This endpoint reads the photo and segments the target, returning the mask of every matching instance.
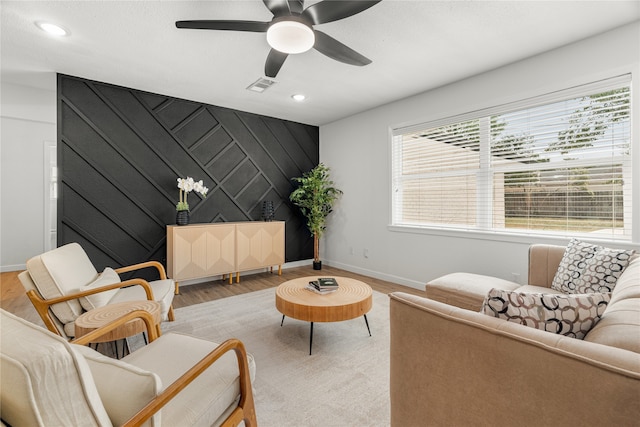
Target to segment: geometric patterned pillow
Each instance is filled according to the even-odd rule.
[[[538,329],[582,340],[600,319],[606,308],[611,296],[611,293],[600,293],[565,295],[559,294],[522,293],[497,289],[493,288],[486,296],[481,309],[481,313]]]
[[[568,294],[580,294],[596,292],[604,293],[612,291],[619,277],[629,263],[630,257],[634,254],[634,250],[611,249],[581,241],[577,239],[571,239],[564,253],[551,285],[552,289]]]

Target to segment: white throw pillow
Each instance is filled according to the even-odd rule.
[[[618,279],[629,263],[634,250],[612,249],[584,242],[577,239],[571,239],[564,253],[551,285],[552,289],[568,294],[582,294],[594,292],[606,293],[612,292]]]
[[[122,361],[109,358],[86,346],[72,345],[74,351],[81,354],[87,362],[100,398],[114,426],[121,425],[134,415],[162,391],[162,385],[160,377],[154,373],[145,370]],[[161,426],[160,412],[158,412],[143,426]]]
[[[583,339],[590,330],[597,324],[604,312],[611,297],[611,293],[572,294],[574,295],[556,294],[528,293],[501,290],[493,288],[486,296],[481,309],[481,313],[545,331],[578,339]]]
[[[118,288],[90,295],[79,299],[82,306],[87,311],[107,305],[108,303],[118,291]],[[79,291],[85,291],[105,286],[107,285],[121,282],[118,274],[112,268],[106,267],[104,271],[98,275],[98,277],[92,282],[79,289]]]

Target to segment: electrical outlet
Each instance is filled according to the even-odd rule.
[[[364,248],[363,254],[364,256],[364,258],[368,258],[369,256],[369,250],[368,248]]]
[[[354,250],[352,246],[349,248],[349,251],[350,255],[354,255]]]

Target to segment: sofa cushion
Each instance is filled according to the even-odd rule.
[[[41,296],[46,299],[50,299],[76,292],[80,288],[96,279],[99,274],[80,245],[76,243],[70,243],[30,259],[26,264],[27,269]],[[65,324],[72,322],[84,311],[77,299],[65,302],[53,305],[51,309],[61,322]]]
[[[640,353],[640,298],[629,298],[610,304],[602,318],[594,328],[588,333],[584,339],[585,341],[592,342]]]
[[[220,416],[231,406],[237,404],[237,399],[240,394],[239,373],[235,352],[226,353],[165,406],[162,411],[162,423],[169,426],[215,425]],[[126,356],[123,361],[160,375],[163,386],[167,387],[185,372],[218,346],[217,343],[177,333],[167,333],[157,340]],[[255,363],[252,355],[247,355],[251,378],[255,378]]]
[[[72,345],[73,349],[84,357],[90,369],[98,392],[109,417],[113,425],[122,425],[133,416],[158,394],[162,389],[161,380],[157,375],[121,361],[107,357],[86,346]],[[144,426],[161,426],[161,410],[144,424]]]
[[[564,295],[556,294],[530,294],[496,289],[492,289],[487,295],[483,303],[481,313],[538,329],[570,337],[581,339],[597,324],[604,312],[610,299],[610,294],[604,293]]]
[[[118,289],[114,289],[106,291],[80,298],[80,304],[87,311],[104,306],[109,302],[118,291]],[[112,268],[106,267],[104,271],[98,275],[98,277],[92,282],[78,289],[78,291],[86,291],[116,283],[120,283],[120,279],[118,274]]]
[[[474,311],[479,311],[486,295],[493,288],[499,288],[509,290],[516,290],[520,285],[516,283],[494,277],[462,272],[458,272],[445,275],[431,281],[425,286],[426,296],[430,299],[458,307]]]
[[[577,239],[571,239],[565,251],[550,288],[569,294],[581,294],[593,292],[611,292],[614,288],[619,277],[627,266],[634,251],[621,249],[612,249],[584,242]]]
[[[624,299],[633,298],[640,299],[640,257],[634,256],[625,270],[618,280],[612,293],[611,304],[613,304]],[[640,307],[637,308],[640,312]]]

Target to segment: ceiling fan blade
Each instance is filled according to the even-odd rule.
[[[231,21],[221,20],[189,20],[187,21],[176,21],[176,27],[179,28],[194,29],[217,30],[246,31],[249,32],[266,32],[269,26],[270,22],[246,21],[235,20]]]
[[[308,7],[301,15],[302,17],[310,20],[314,25],[326,23],[342,19],[359,13],[373,6],[382,0],[363,1],[365,0],[351,0],[337,1],[325,0]]]
[[[274,17],[287,16],[292,14],[289,7],[289,2],[286,0],[263,0],[263,2],[269,10],[273,13]]]
[[[292,14],[300,14],[303,12],[304,6],[304,0],[290,0],[288,1],[289,5],[289,8]]]
[[[268,77],[275,78],[288,56],[288,54],[278,51],[274,49],[271,49],[268,55],[265,65],[265,75]]]
[[[345,45],[336,40],[330,36],[318,30],[314,30],[315,36],[315,40],[314,49],[327,56],[335,60],[348,64],[358,66],[362,66],[370,64],[372,61]]]

